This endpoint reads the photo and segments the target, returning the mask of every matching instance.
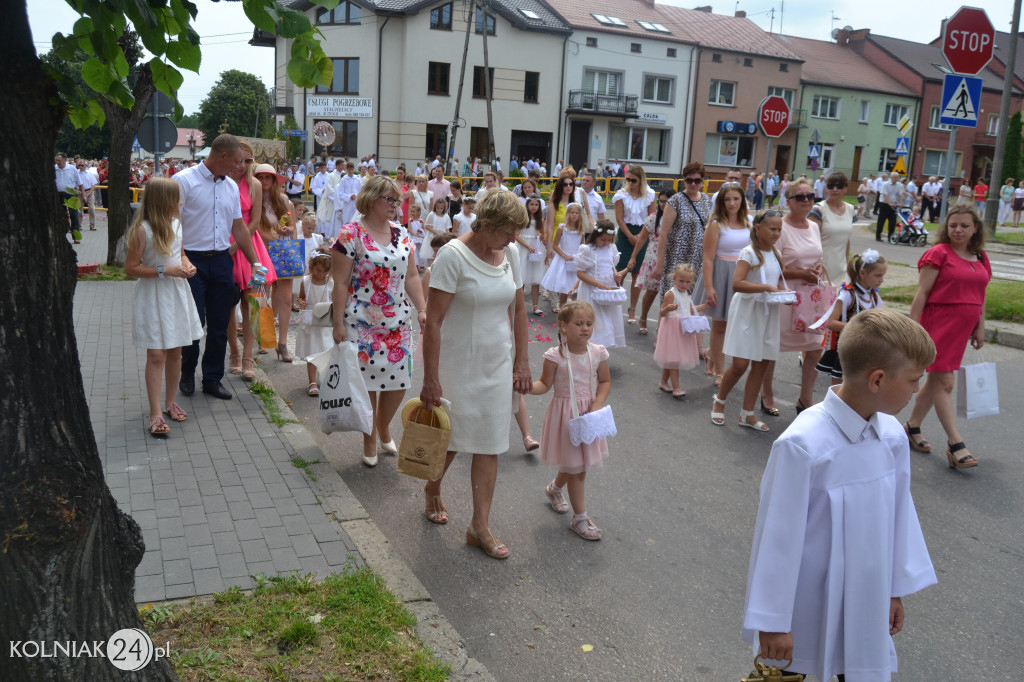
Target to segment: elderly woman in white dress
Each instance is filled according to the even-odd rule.
[[[474,453],[471,470],[473,517],[466,531],[466,543],[480,548],[493,559],[507,559],[509,550],[491,532],[489,518],[498,467],[497,455],[508,450],[514,391],[525,395],[532,385],[527,348],[527,317],[518,257],[510,245],[527,223],[526,209],[512,192],[488,192],[477,208],[477,218],[470,232],[439,248],[431,269],[430,291],[423,343],[424,377],[420,398],[425,406],[440,406],[442,395],[450,401],[451,435],[445,466],[445,473],[459,451]],[[425,485],[426,515],[433,523],[448,523],[447,510],[440,495],[442,478]]]

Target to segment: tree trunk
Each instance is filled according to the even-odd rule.
[[[0,33],[0,83],[5,84],[0,131],[0,306],[0,455],[0,629],[0,680],[120,680],[129,677],[102,658],[69,657],[29,658],[10,655],[8,640],[55,642],[105,642],[117,629],[143,627],[134,602],[134,572],[145,550],[138,524],[120,511],[106,484],[89,418],[72,322],[72,306],[76,277],[75,255],[69,243],[53,181],[52,162],[57,131],[64,117],[54,85],[43,76],[33,43],[23,1],[10,3]],[[134,675],[132,679],[166,680],[176,678],[168,660],[162,658]]]
[[[139,73],[133,91],[135,102],[133,108],[129,111],[105,99],[101,100],[106,114],[110,135],[108,190],[110,204],[108,208],[108,251],[106,264],[123,267],[125,248],[119,248],[119,241],[124,239],[131,213],[130,205],[132,194],[129,184],[132,144],[155,90],[150,69],[145,64],[140,67],[133,64],[133,68]]]

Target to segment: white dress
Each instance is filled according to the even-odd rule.
[[[296,335],[295,355],[301,358],[306,358],[326,350],[334,345],[333,336],[333,329],[329,327],[317,326],[307,323],[305,311],[311,312],[315,303],[330,302],[334,285],[334,280],[328,276],[324,285],[313,284],[311,276],[307,275],[302,279],[305,294],[306,308],[302,315],[303,321]]]
[[[167,350],[191,345],[193,341],[203,337],[202,327],[191,291],[186,279],[177,277],[166,276],[162,278],[140,278],[135,282],[133,308],[133,343],[138,348]],[[152,230],[147,220],[141,223],[146,239],[141,264],[148,267],[182,265],[182,231],[180,222],[174,218],[172,225],[174,236],[169,255],[160,254],[154,249]]]
[[[536,220],[531,220],[528,226],[519,233],[521,240],[532,246],[541,256],[541,260],[530,260],[530,254],[529,250],[520,246],[519,251],[519,263],[524,286],[539,285],[543,278],[546,270],[543,258],[546,246],[542,243]]]
[[[442,233],[451,231],[452,224],[450,216],[446,213],[440,216],[433,212],[426,217],[424,224],[425,226]],[[426,262],[434,258],[434,251],[430,244],[431,241],[436,235],[426,229],[426,234],[424,238],[422,246],[417,253]]]
[[[542,279],[541,284],[545,290],[561,294],[567,294],[578,282],[575,265],[568,265],[566,260],[555,252],[546,273]],[[559,240],[559,248],[566,254],[572,256],[578,251],[583,235],[579,233],[566,230],[563,225],[558,228]]]
[[[777,360],[780,346],[780,305],[765,303],[761,294],[735,292],[729,306],[723,351],[725,355],[757,361]],[[757,283],[766,283],[778,287],[782,273],[781,265],[773,252],[762,252],[765,263],[757,269],[758,259],[752,246],[748,245],[741,250],[739,259],[751,264],[745,281]]]
[[[460,240],[452,240],[438,251],[431,269],[430,288],[453,294],[447,313],[441,327],[439,375],[443,396],[450,401],[451,433],[449,450],[477,454],[498,454],[508,451],[513,398],[513,338],[509,320],[509,310],[522,283],[515,251],[507,247],[502,265],[494,266],[482,261]]]
[[[577,299],[589,302],[593,305],[595,312],[595,322],[593,335],[590,342],[609,348],[626,346],[622,308],[621,303],[613,304],[604,304],[594,303],[592,294],[594,287],[580,280]],[[580,246],[576,254],[578,272],[586,273],[603,284],[613,287],[618,287],[614,279],[615,266],[619,258],[619,251],[613,243],[601,248],[586,244]]]

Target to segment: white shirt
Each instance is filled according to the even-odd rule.
[[[899,181],[895,182],[886,181],[881,187],[879,200],[894,207],[898,207],[901,194],[903,193],[903,188]]]
[[[756,645],[759,632],[793,632],[794,652],[790,670],[812,674],[824,680],[839,672],[858,682],[888,682],[897,665],[895,649],[888,631],[890,599],[909,595],[937,582],[910,492],[910,455],[906,433],[895,417],[875,412],[867,421],[837,396],[833,387],[822,402],[805,410],[774,443],[760,487],[760,501],[749,568],[742,637]]]
[[[430,169],[433,170],[433,168],[437,167],[441,162],[437,159],[436,158],[431,162],[430,167]]]
[[[558,163],[554,166],[554,177],[558,177],[559,176],[562,169],[562,164]]]
[[[55,165],[54,167],[55,173],[55,185],[58,192],[68,192],[67,188],[71,188],[70,193],[77,193],[77,189],[81,182],[77,169],[67,163],[63,169]]]
[[[916,185],[913,181],[908,181],[905,192],[916,197],[918,193],[918,189]]]
[[[192,168],[185,169],[175,174],[172,179],[180,184],[182,205],[180,211],[182,230],[182,249],[194,251],[221,251],[229,248],[233,220],[242,218],[238,185],[229,177],[215,178],[203,161]]]
[[[321,197],[324,191],[326,182],[326,173],[318,173],[310,180],[310,188],[312,193],[317,197]]]
[[[773,195],[775,191],[776,185],[775,176],[769,175],[766,180],[765,185],[765,190],[768,195]]]
[[[887,181],[881,177],[879,177],[873,181],[873,185],[874,189],[877,193],[881,193],[883,184]]]
[[[501,172],[501,166],[500,161],[496,160],[495,160],[494,164],[494,168],[495,172]]]
[[[462,211],[453,217],[453,229],[458,236],[461,236],[471,231],[472,225],[476,219],[475,212],[467,216]]]
[[[86,169],[86,170],[78,172],[80,183],[85,192],[89,192],[97,183],[97,179]]]
[[[345,174],[340,180],[335,190],[335,211],[343,211],[345,206],[349,204],[354,204],[355,199],[362,187],[362,182],[359,176]]]
[[[647,188],[647,194],[639,198],[635,198],[625,189],[618,190],[613,197],[613,204],[617,202],[621,202],[623,207],[623,221],[628,224],[635,225],[642,225],[646,219],[649,212],[648,207],[657,199],[653,189]]]
[[[303,188],[305,176],[301,170],[293,171],[289,170],[286,175],[289,181],[287,185],[287,194],[296,194],[301,192]]]
[[[336,164],[335,160],[333,158],[329,158],[327,162],[327,172],[332,172],[335,170]]]
[[[823,196],[826,184],[823,179],[820,178],[814,182],[813,188],[815,192],[817,198],[822,198]]]
[[[602,218],[606,212],[606,207],[602,196],[596,192],[596,188],[590,191],[585,193],[591,213],[595,220]]]
[[[941,192],[941,185],[937,182],[926,182],[922,188],[922,194],[929,199],[935,199]]]

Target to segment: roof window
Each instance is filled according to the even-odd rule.
[[[637,23],[643,28],[648,31],[668,34],[670,31],[661,23],[637,20]]]
[[[619,27],[627,27],[626,23],[617,17],[602,14],[592,13],[592,15],[597,21],[603,25]]]
[[[540,16],[532,10],[521,8],[518,10],[527,18],[533,20],[539,20]]]

